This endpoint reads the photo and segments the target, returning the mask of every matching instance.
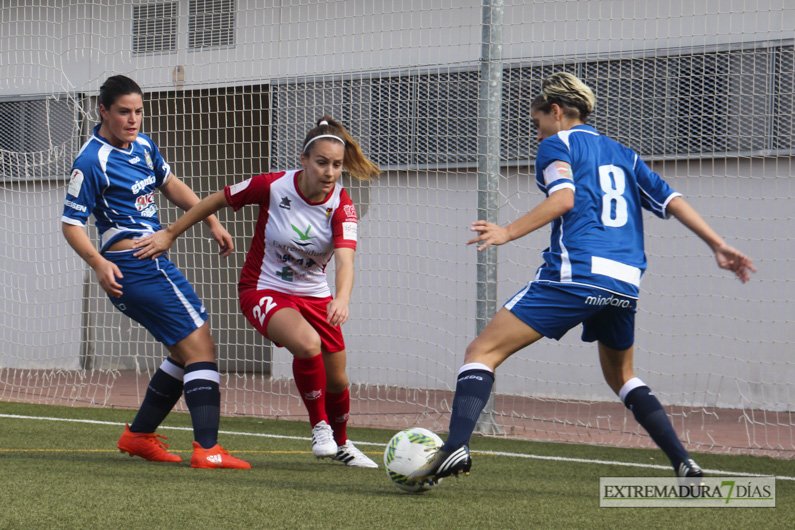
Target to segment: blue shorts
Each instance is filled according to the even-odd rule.
[[[104,257],[117,265],[123,274],[123,278],[117,280],[122,286],[123,295],[119,298],[108,296],[109,300],[123,313],[143,326],[159,341],[168,347],[178,343],[204,324],[208,317],[206,310],[192,287],[175,265],[163,255],[155,260],[147,259],[140,260],[133,256],[135,249],[115,252],[105,252]]]
[[[637,303],[636,299],[585,286],[567,286],[533,281],[511,299],[504,306],[525,323],[544,336],[558,340],[564,336],[570,329],[581,323],[583,324],[582,340],[586,342],[598,341],[615,350],[626,350],[634,344],[635,315]]]

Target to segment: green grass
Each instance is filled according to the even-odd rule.
[[[195,470],[187,464],[158,464],[123,455],[114,447],[123,423],[132,420],[133,411],[93,409],[0,403],[0,480],[0,528],[113,528],[117,527],[176,528],[696,528],[795,528],[795,480],[777,480],[776,509],[599,508],[598,489],[599,476],[671,476],[668,470],[502,456],[475,453],[471,477],[447,480],[425,494],[406,494],[390,483],[384,470],[356,469],[312,457],[306,423],[245,418],[222,418],[220,442],[235,455],[250,461],[252,470]],[[661,465],[667,462],[662,452],[483,438],[474,438],[472,450]],[[697,460],[704,467],[730,473],[754,473],[795,477],[795,462],[767,458],[703,454]],[[350,439],[380,445],[358,445],[381,465],[383,448],[394,432],[374,429],[350,429]],[[189,461],[190,430],[161,429],[172,449]],[[11,418],[7,415],[18,415],[113,422],[109,424]],[[171,414],[164,427],[190,427],[189,415]],[[303,437],[299,439],[252,436],[245,433]]]

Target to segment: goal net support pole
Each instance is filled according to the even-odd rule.
[[[500,182],[502,79],[502,40],[503,0],[488,0],[483,2],[482,15],[482,37],[478,99],[478,219],[498,224],[498,201]],[[496,312],[497,296],[497,247],[493,245],[477,254],[477,271],[476,334],[480,334]],[[499,434],[503,432],[494,415],[495,383],[488,401],[476,425],[475,431],[484,434]]]

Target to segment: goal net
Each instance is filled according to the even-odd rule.
[[[791,355],[795,333],[793,130],[795,107],[795,5],[785,0],[760,0],[747,4],[523,0],[494,1],[190,0],[10,0],[0,11],[0,401],[136,408],[166,351],[142,328],[114,310],[85,263],[66,244],[60,232],[64,194],[72,162],[98,119],[96,95],[106,77],[122,73],[135,79],[146,93],[143,131],[153,137],[173,169],[201,197],[259,173],[296,168],[302,139],[323,113],[341,121],[385,172],[371,183],[343,182],[356,204],[360,223],[351,319],[344,326],[352,400],[351,425],[446,431],[456,376],[467,345],[477,334],[478,283],[483,283],[474,248],[464,245],[479,207],[479,163],[487,156],[500,161],[495,215],[503,225],[526,213],[543,199],[534,182],[535,137],[528,108],[544,77],[559,69],[575,73],[594,89],[598,102],[591,122],[599,131],[634,149],[700,212],[727,241],[750,255],[760,271],[744,286],[716,266],[710,249],[677,222],[646,218],[648,269],[641,286],[635,353],[636,374],[654,389],[689,450],[795,457],[795,368]],[[513,356],[498,370],[493,406],[481,425],[482,432],[526,439],[647,447],[654,445],[603,381],[594,344],[582,344],[576,328],[560,341],[543,340]],[[251,207],[219,216],[235,239],[236,253],[223,260],[202,225],[188,231],[169,253],[207,306],[222,373],[223,414],[307,419],[291,380],[291,355],[260,337],[239,313],[236,284],[258,213]],[[547,227],[498,249],[496,265],[489,270],[499,307],[531,279],[550,236]],[[483,128],[484,86],[500,96],[494,128]],[[172,223],[180,213],[159,196],[160,222]],[[483,61],[501,68],[493,80],[483,80]],[[485,130],[498,132],[482,143]]]

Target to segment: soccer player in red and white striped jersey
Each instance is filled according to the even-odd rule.
[[[293,374],[313,428],[313,454],[319,458],[331,457],[350,466],[376,468],[377,464],[358,450],[345,435],[350,407],[344,339],[340,327],[348,318],[353,281],[358,220],[353,202],[338,181],[343,171],[360,180],[370,180],[381,172],[365,155],[343,125],[329,117],[322,117],[305,137],[301,157],[301,168],[256,176],[225,188],[205,198],[171,226],[137,242],[138,258],[156,258],[168,250],[176,238],[191,226],[223,207],[232,206],[236,211],[246,205],[255,204],[260,208],[255,230],[239,282],[240,307],[244,315],[259,332],[276,344],[287,348],[293,355]],[[335,295],[331,294],[324,269],[333,256],[335,263]]]

